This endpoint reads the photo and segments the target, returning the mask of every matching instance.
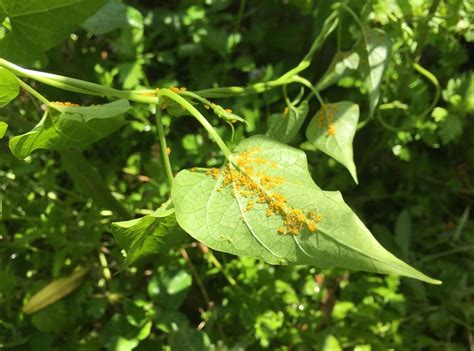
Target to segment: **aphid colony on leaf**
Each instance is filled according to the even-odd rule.
[[[276,230],[280,234],[285,234],[298,235],[305,227],[311,232],[316,232],[318,223],[322,220],[322,216],[313,211],[304,211],[300,209],[291,207],[288,203],[288,199],[275,189],[285,183],[284,177],[280,176],[272,176],[262,171],[257,170],[255,166],[259,166],[263,165],[271,168],[276,169],[279,165],[264,158],[257,157],[256,154],[261,150],[258,148],[253,148],[240,153],[235,160],[235,164],[229,163],[222,169],[214,168],[210,168],[206,173],[216,179],[223,177],[218,191],[222,191],[225,187],[232,187],[232,196],[240,199],[245,198],[247,201],[243,211],[245,212],[253,210],[257,204],[262,204],[266,206],[266,217],[279,216],[282,220],[282,225]]]
[[[323,104],[318,114],[317,124],[318,128],[321,128],[326,127],[328,136],[334,136],[336,133],[336,128],[334,124],[332,123],[333,121],[334,115],[336,114],[337,110],[337,106],[334,104]]]
[[[68,107],[80,107],[80,105],[78,104],[73,103],[69,102],[62,102],[56,101],[58,102],[51,102],[51,105],[57,106]]]

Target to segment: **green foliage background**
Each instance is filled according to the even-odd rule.
[[[474,8],[468,0],[375,0],[347,2],[366,24],[383,29],[392,41],[391,60],[381,88],[381,100],[372,120],[366,118],[369,108],[362,79],[355,71],[321,93],[327,101],[355,101],[361,106],[362,126],[355,135],[354,150],[359,182],[356,186],[347,169],[306,143],[303,131],[290,142],[306,150],[313,178],[326,190],[340,190],[351,207],[385,247],[415,267],[443,281],[443,286],[429,286],[411,279],[305,266],[271,266],[259,261],[213,252],[185,238],[182,249],[173,249],[133,262],[125,262],[121,249],[111,233],[111,222],[152,214],[167,198],[167,185],[154,124],[150,124],[148,107],[136,104],[133,117],[115,134],[81,151],[38,151],[20,162],[8,150],[8,138],[29,131],[41,118],[41,109],[27,93],[0,111],[0,137],[4,130],[2,122],[9,122],[5,138],[0,141],[0,189],[2,198],[0,232],[0,348],[8,350],[61,350],[252,349],[383,350],[464,350],[474,346],[474,227],[470,207],[474,194],[474,132],[472,121],[474,110],[473,42],[474,38]],[[0,57],[12,40],[8,35],[37,37],[26,56],[19,51],[15,62],[29,67],[128,89],[144,87],[186,86],[195,91],[215,86],[238,85],[274,79],[295,65],[305,53],[330,11],[331,1],[300,0],[276,1],[181,0],[158,5],[153,1],[110,1],[91,18],[99,2],[84,1],[77,16],[61,15],[50,31],[25,32],[19,24],[33,22],[40,28],[50,12],[7,19],[0,12]],[[165,118],[174,172],[195,166],[219,166],[223,158],[200,125],[189,117]],[[265,134],[270,116],[285,109],[281,90],[220,101],[248,122],[236,127],[232,145],[253,134]],[[31,316],[21,313],[25,301],[51,280],[70,274],[78,266],[92,267],[78,290]],[[340,33],[334,33],[319,51],[305,77],[316,83],[329,65],[338,47],[348,52],[360,37],[360,30],[351,16],[343,15]],[[66,101],[89,105],[99,100],[41,86],[41,92],[51,100]],[[231,139],[230,128],[216,118],[212,122],[225,139]],[[309,105],[309,117],[314,115],[318,107]],[[436,101],[436,83],[441,93]],[[11,1],[0,1],[4,9]]]

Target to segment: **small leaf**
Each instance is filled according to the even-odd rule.
[[[315,86],[316,90],[321,91],[327,88],[337,82],[342,78],[347,76],[357,71],[360,61],[360,55],[356,52],[338,52],[334,57],[329,67],[324,75]]]
[[[361,55],[361,69],[365,79],[365,84],[368,91],[369,99],[369,118],[371,118],[379,101],[380,95],[380,88],[385,70],[387,69],[391,52],[391,41],[386,33],[379,29],[366,28],[365,31],[365,37],[366,41],[365,46],[365,50]]]
[[[347,101],[331,104],[323,105],[310,122],[306,131],[306,135],[309,141],[313,143],[316,147],[345,166],[349,171],[356,183],[358,183],[355,163],[353,159],[353,149],[352,145],[359,117],[359,108],[357,104]]]
[[[177,246],[183,239],[185,234],[180,229],[177,225],[173,208],[171,202],[167,202],[152,214],[136,219],[120,222],[116,222],[112,224],[112,231],[114,236],[119,244],[127,253],[126,263],[130,264],[135,262],[141,258],[149,255],[167,251],[171,248]]]
[[[83,278],[88,271],[86,268],[82,268],[69,276],[54,280],[34,295],[30,299],[23,307],[22,311],[26,314],[30,314],[34,313],[59,300],[72,292],[80,286]]]
[[[9,145],[12,152],[15,156],[21,159],[29,155],[36,149],[66,149],[83,147],[95,142],[118,130],[124,123],[124,114],[130,107],[128,100],[119,100],[104,105],[85,107],[62,106],[54,104],[50,105],[40,122],[29,132],[12,138]]]
[[[19,94],[20,88],[19,84],[17,80],[16,76],[7,70],[0,68],[0,108],[5,106],[13,100]]]
[[[284,112],[271,115],[269,118],[267,136],[285,143],[290,143],[295,138],[301,127],[308,113],[309,108],[307,101],[303,101],[298,107],[291,106],[287,107]]]
[[[177,223],[193,237],[213,249],[241,256],[249,256],[274,264],[309,264],[321,267],[337,267],[381,273],[399,274],[435,284],[441,283],[430,278],[400,260],[383,248],[345,202],[339,192],[322,191],[314,182],[309,173],[304,152],[262,136],[254,136],[243,141],[232,154],[231,161],[219,169],[189,171],[184,169],[175,178],[172,189],[172,200],[175,206]]]
[[[0,121],[0,139],[1,139],[5,136],[8,126],[8,124],[4,122]]]

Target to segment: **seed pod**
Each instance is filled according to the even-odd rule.
[[[31,314],[36,312],[61,299],[79,287],[85,274],[90,270],[87,268],[80,268],[79,270],[68,276],[53,281],[47,285],[35,294],[31,298],[23,307],[22,312],[26,314]]]

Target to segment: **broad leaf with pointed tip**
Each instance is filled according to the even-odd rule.
[[[289,107],[287,113],[282,113],[272,114],[269,118],[269,126],[266,135],[276,140],[278,140],[284,143],[288,143],[292,141],[296,136],[300,129],[308,113],[309,108],[307,101],[303,101],[300,105],[296,107],[292,106]]]
[[[12,73],[7,70],[0,68],[0,107],[6,106],[9,103],[19,94],[20,87],[16,77]]]
[[[365,84],[368,91],[369,99],[369,118],[372,118],[374,112],[380,98],[380,88],[384,73],[388,67],[391,51],[391,41],[386,33],[379,29],[369,28],[365,30],[365,52],[362,53],[362,58],[360,67],[365,78]]]
[[[315,86],[316,90],[320,91],[325,89],[337,82],[342,78],[347,76],[357,71],[360,61],[360,55],[356,52],[338,52],[334,57],[329,67],[326,72],[323,76],[318,82]]]
[[[129,110],[130,106],[127,100],[119,100],[103,105],[83,107],[77,107],[61,106],[52,104],[48,108],[40,122],[30,132],[11,138],[9,145],[11,150],[14,155],[21,159],[29,155],[36,149],[64,149],[77,148],[85,146],[95,142],[118,130],[124,123],[124,114]]]
[[[66,38],[70,33],[90,16],[96,12],[106,1],[104,0],[40,0],[0,0],[0,18],[8,17],[12,29],[0,41],[0,56],[13,61],[27,63],[31,64],[31,61],[40,58],[45,51],[53,47]]]
[[[358,182],[355,164],[353,160],[353,149],[352,145],[359,117],[359,108],[357,104],[347,101],[326,105],[331,107],[331,111],[320,109],[309,123],[306,132],[307,139],[312,143],[320,150],[336,160],[346,167],[349,171],[356,183]]]
[[[250,164],[254,170],[248,174],[244,167],[238,172],[244,172],[243,176],[253,179],[257,184],[256,173],[266,177],[284,179],[274,191],[287,198],[286,206],[303,211],[315,211],[323,216],[315,232],[310,232],[305,226],[298,235],[279,234],[279,229],[285,221],[278,215],[267,215],[268,206],[254,198],[255,204],[251,210],[245,211],[246,204],[252,198],[242,196],[233,180],[228,185],[223,184],[225,177],[224,167],[218,173],[199,170],[193,171],[183,170],[176,176],[172,189],[172,200],[175,206],[177,223],[191,236],[213,249],[243,256],[248,256],[260,259],[272,264],[307,264],[323,267],[337,267],[381,273],[399,274],[435,284],[441,283],[425,275],[397,258],[381,246],[355,214],[345,203],[340,193],[321,190],[313,181],[308,170],[306,157],[304,152],[262,136],[254,136],[243,141],[235,150],[230,160],[237,162],[244,153],[254,152],[259,161]]]
[[[164,252],[184,241],[184,239],[187,235],[177,225],[173,207],[170,200],[152,214],[140,218],[126,221],[112,223],[112,231],[114,236],[121,247],[126,251],[127,255],[126,262],[130,264],[135,262],[140,259],[149,255]]]

